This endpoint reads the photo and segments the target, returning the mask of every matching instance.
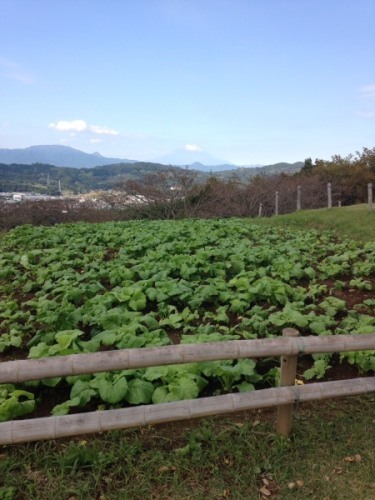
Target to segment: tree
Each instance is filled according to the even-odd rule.
[[[142,180],[130,180],[116,184],[116,188],[122,193],[121,204],[136,215],[147,218],[152,218],[173,219],[191,216],[194,211],[192,206],[193,194],[195,205],[200,201],[199,192],[196,180],[197,174],[185,169],[171,168],[167,170],[146,175]]]
[[[309,156],[309,158],[306,158],[304,162],[304,166],[302,167],[301,172],[304,175],[311,175],[313,172],[315,165],[314,166],[312,160]]]

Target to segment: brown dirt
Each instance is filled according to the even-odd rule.
[[[346,302],[346,309],[351,310],[358,304],[362,304],[366,300],[375,298],[375,277],[366,277],[365,280],[370,282],[372,286],[372,290],[361,290],[357,288],[349,286],[350,278],[346,283],[342,290],[334,290],[334,284],[336,280],[327,280],[321,283],[327,285],[328,291],[330,291],[331,296],[338,298]],[[375,314],[375,306],[370,306],[368,314]]]

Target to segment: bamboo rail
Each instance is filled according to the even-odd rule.
[[[54,377],[78,375],[99,372],[195,362],[234,359],[283,356],[367,350],[375,350],[375,333],[369,334],[350,335],[314,336],[293,338],[289,337],[269,339],[242,340],[197,344],[184,344],[151,348],[129,349],[83,354],[78,354],[48,358],[9,361],[0,363],[0,383],[17,383]]]
[[[118,429],[125,429],[135,427],[223,414],[287,404],[362,394],[375,391],[375,377],[371,377],[340,381],[317,383],[301,386],[283,387],[267,389],[243,393],[228,394],[220,396],[128,408],[52,417],[39,418],[27,420],[11,421],[0,424],[0,445],[7,445],[30,441],[62,438],[82,434],[96,433]]]
[[[279,406],[279,417],[277,429],[280,434],[288,435],[291,429],[293,404],[297,401],[308,401],[375,392],[375,377],[311,384],[304,386],[294,386],[295,367],[298,354],[326,353],[365,350],[375,350],[375,334],[330,336],[324,337],[299,337],[298,331],[293,329],[284,329],[282,338],[233,341],[202,344],[185,344],[152,348],[132,349],[27,360],[19,360],[0,363],[0,383],[15,383],[30,380],[115,370],[216,360],[271,356],[282,356],[281,376],[284,387],[259,390],[258,391],[152,405],[147,405],[116,410],[101,411],[62,416],[5,422],[0,424],[0,445],[47,439],[53,439],[81,434],[92,433],[202,417],[272,406]]]

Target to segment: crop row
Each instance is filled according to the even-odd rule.
[[[0,354],[5,359],[26,356],[32,358],[102,350],[165,345],[172,343],[192,343],[279,336],[283,327],[296,326],[303,335],[326,335],[346,333],[369,333],[375,330],[373,287],[375,283],[375,243],[363,245],[349,240],[339,241],[330,234],[314,231],[296,231],[261,227],[239,219],[219,220],[155,221],[135,221],[119,223],[59,225],[52,227],[21,226],[4,235],[0,241]],[[247,390],[276,383],[278,372],[273,361],[242,360],[122,371],[33,382],[20,387],[0,386],[0,421],[12,418],[34,410],[36,400],[43,402],[46,386],[62,393],[70,387],[70,397],[53,408],[53,414],[66,414],[72,407],[153,403],[197,397],[204,392]],[[363,372],[375,370],[375,352],[346,353],[341,356]],[[305,374],[306,378],[323,377],[329,366],[329,355],[319,355]]]

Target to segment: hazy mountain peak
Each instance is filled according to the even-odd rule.
[[[119,163],[134,163],[133,160],[105,157],[98,153],[89,154],[65,145],[36,145],[21,149],[0,149],[0,163],[9,164],[15,163],[18,164],[25,164],[42,163],[54,165],[59,167],[90,168],[97,166],[101,166]]]
[[[225,164],[230,166],[230,162],[220,159],[215,157],[209,153],[201,149],[197,146],[188,144],[183,148],[176,149],[172,152],[149,161],[168,165],[181,166],[191,166],[194,164],[198,163],[205,166],[212,166]]]

